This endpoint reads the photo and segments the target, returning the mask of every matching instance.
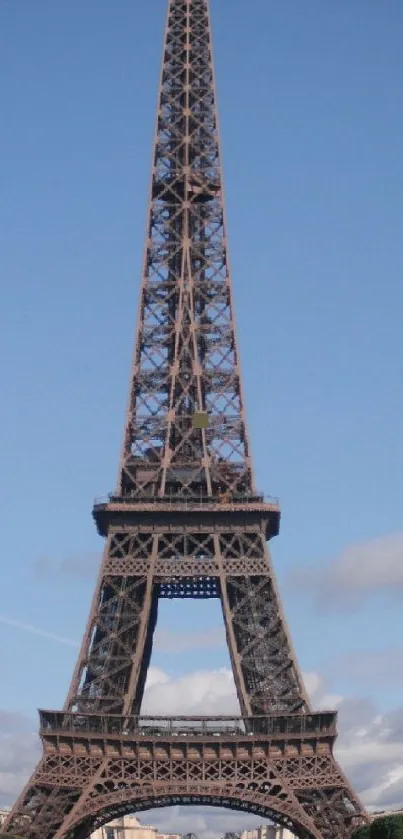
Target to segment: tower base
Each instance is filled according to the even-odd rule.
[[[83,839],[99,826],[124,813],[179,804],[205,804],[245,810],[288,827],[301,839],[349,839],[354,828],[367,820],[333,756],[333,746],[336,736],[336,714],[332,712],[276,715],[265,717],[139,717],[40,711],[43,757],[4,827],[4,832],[32,839]]]

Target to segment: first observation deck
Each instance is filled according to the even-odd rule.
[[[71,735],[95,738],[115,737],[138,741],[157,740],[216,740],[216,739],[241,741],[253,739],[272,741],[300,742],[318,739],[327,741],[332,745],[337,735],[337,712],[329,711],[321,711],[307,714],[276,714],[265,716],[242,717],[234,716],[217,716],[213,717],[201,716],[125,716],[90,713],[86,714],[60,711],[40,710],[40,733],[43,739],[53,735],[60,737]]]
[[[105,537],[110,527],[145,525],[153,525],[157,519],[160,525],[180,525],[189,524],[191,520],[223,527],[236,519],[240,525],[247,525],[254,522],[259,522],[265,532],[266,540],[278,535],[281,513],[278,499],[265,496],[261,494],[240,495],[228,492],[216,497],[201,494],[188,496],[173,494],[163,496],[131,495],[120,496],[113,494],[103,498],[96,498],[93,509],[93,515],[99,534]]]

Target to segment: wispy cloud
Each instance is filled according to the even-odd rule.
[[[403,684],[403,668],[399,665],[403,660],[403,645],[377,650],[355,650],[332,658],[330,664],[332,669],[332,673],[343,678],[348,678],[351,683],[363,683],[368,686],[375,686],[381,683],[390,686]]]
[[[44,555],[38,557],[33,563],[33,571],[36,576],[43,579],[52,579],[61,576],[83,579],[93,579],[101,562],[101,555],[97,553],[88,553],[69,556],[56,560]]]
[[[74,647],[78,647],[78,642],[74,640],[48,631],[23,622],[12,618],[2,614],[0,614],[0,623],[15,629],[17,629],[32,635],[36,635],[61,644]]]
[[[400,600],[403,595],[403,533],[399,532],[347,547],[336,557],[320,566],[309,567],[294,569],[289,576],[289,581],[293,587],[313,595],[319,605],[326,608],[343,607],[354,607],[359,603],[375,594],[383,593]]]
[[[159,652],[180,653],[193,650],[202,649],[211,649],[223,646],[225,637],[223,628],[217,628],[198,633],[192,633],[184,635],[166,630],[159,631],[158,628],[155,633],[155,647]],[[77,641],[73,639],[64,637],[50,631],[40,628],[0,613],[0,624],[25,632],[29,634],[39,636],[58,643],[74,647],[80,646]]]
[[[224,626],[193,633],[181,633],[172,631],[167,629],[163,630],[156,629],[155,636],[155,648],[158,652],[171,653],[182,653],[187,651],[191,651],[205,649],[215,649],[224,646],[225,642],[225,633]]]

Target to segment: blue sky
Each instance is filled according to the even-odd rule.
[[[401,87],[403,6],[400,0],[309,0],[211,1],[234,289],[249,420],[260,487],[282,500],[282,532],[271,548],[301,668],[321,673],[331,693],[372,698],[385,712],[401,701],[402,684],[391,661],[401,652],[402,614],[398,592],[403,542],[397,534],[392,552],[386,536],[402,531],[402,309],[403,125]],[[138,295],[165,3],[113,0],[0,0],[0,102],[2,117],[0,173],[1,393],[0,425],[2,554],[0,638],[2,679],[0,705],[31,716],[37,707],[59,707],[64,700],[76,653],[74,646],[16,627],[18,621],[73,641],[83,632],[101,546],[91,519],[92,498],[113,489],[121,438]],[[218,605],[163,602],[160,625],[171,633],[215,631],[221,625]],[[174,675],[228,664],[225,647],[207,643],[196,651],[157,652],[152,663]],[[357,576],[354,603],[345,599],[350,571],[339,556],[347,548]],[[369,658],[366,674],[358,676],[354,662],[360,652]],[[329,589],[324,582],[338,578],[339,585]],[[365,544],[358,558],[354,545]]]

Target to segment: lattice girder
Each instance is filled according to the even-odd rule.
[[[206,530],[206,522],[189,510],[186,529],[160,530],[157,515],[154,529],[138,528],[112,531],[108,538],[100,576],[83,645],[66,707],[83,711],[102,710],[108,713],[139,712],[152,645],[152,632],[155,625],[159,597],[220,597],[240,706],[245,713],[262,713],[308,709],[308,702],[288,635],[275,585],[262,522],[248,531],[231,519]]]
[[[234,330],[230,280],[226,244],[219,145],[212,64],[208,7],[206,3],[170,3],[165,43],[150,202],[150,216],[142,285],[140,322],[133,368],[119,491],[137,494],[165,492],[180,485],[181,491],[215,493],[221,488],[249,490],[253,487]],[[208,429],[195,429],[192,419],[197,411],[209,414]]]
[[[140,298],[140,308],[117,490],[107,500],[96,502],[93,513],[100,534],[107,540],[87,625],[64,710],[54,718],[42,712],[44,755],[2,830],[26,839],[85,839],[94,828],[125,812],[178,803],[205,803],[247,810],[293,829],[300,839],[350,839],[353,824],[365,823],[367,816],[332,755],[336,723],[312,715],[281,605],[267,543],[279,531],[279,504],[257,493],[253,476],[234,323],[212,59],[208,0],[169,0],[150,192],[149,213]],[[212,719],[182,721],[185,730],[150,732],[140,728],[139,716],[150,659],[160,597],[219,598],[242,719],[231,734],[220,729],[211,734]]]
[[[36,809],[31,807],[32,792],[21,798],[9,824],[16,833],[22,830],[31,839],[77,839],[119,812],[174,803],[192,803],[202,797],[204,802],[220,804],[259,813],[293,829],[297,836],[307,839],[348,839],[354,825],[361,819],[361,811],[332,754],[332,744],[335,737],[334,714],[329,713],[307,717],[305,725],[299,716],[286,716],[232,720],[233,729],[228,728],[229,720],[205,718],[204,733],[194,734],[191,727],[200,724],[190,718],[127,720],[123,718],[87,717],[42,712],[44,757],[36,772],[31,789],[36,790],[38,804]],[[249,725],[267,729],[267,734],[242,734],[238,726]],[[56,833],[52,832],[60,817],[61,801],[69,804],[63,823]],[[165,734],[161,724],[170,726],[171,734]],[[121,734],[128,726],[133,728],[133,733]],[[183,734],[188,726],[190,734]]]

